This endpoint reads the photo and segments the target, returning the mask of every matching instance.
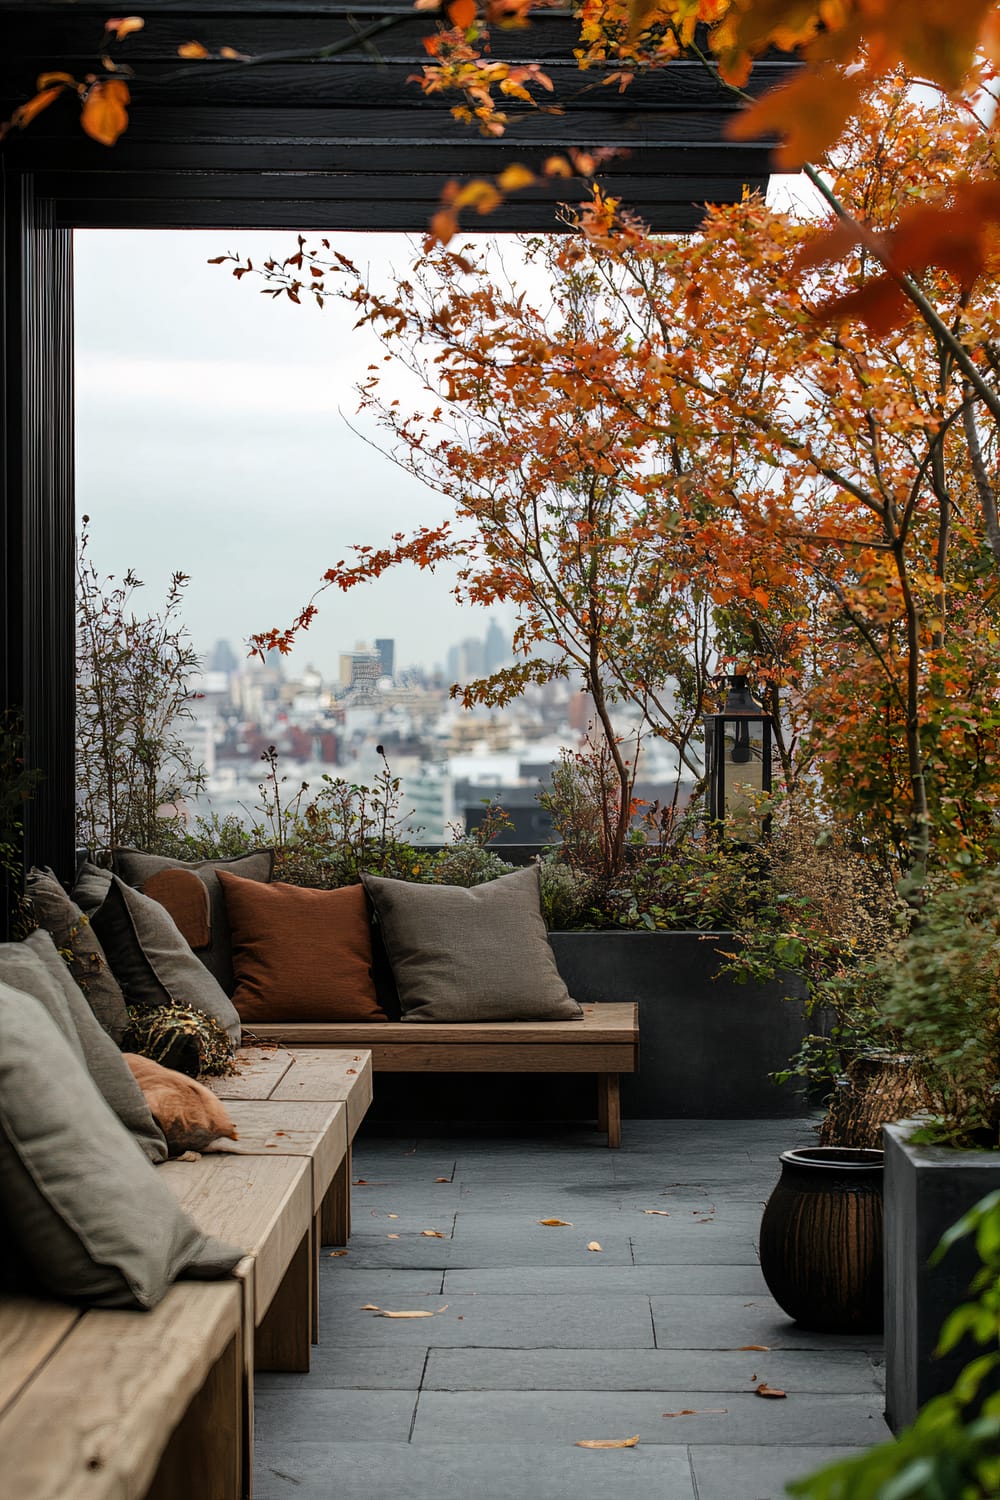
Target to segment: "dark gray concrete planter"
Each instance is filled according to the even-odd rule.
[[[938,1360],[932,1356],[943,1323],[950,1312],[967,1298],[968,1286],[980,1264],[971,1241],[954,1247],[936,1268],[927,1264],[943,1233],[986,1194],[1000,1187],[1000,1151],[964,1151],[907,1143],[917,1123],[913,1120],[885,1126],[884,1210],[885,1214],[886,1362],[886,1418],[895,1432],[911,1422],[927,1399],[951,1388],[962,1367],[983,1350],[968,1342]]]
[[[732,945],[731,934],[698,932],[581,931],[549,933],[559,970],[575,998],[586,1003],[613,1000],[639,1001],[640,1072],[622,1077],[623,1113],[632,1118],[757,1118],[801,1115],[808,1110],[794,1084],[776,1085],[768,1074],[785,1067],[808,1028],[801,1002],[782,999],[790,987],[777,981],[761,987],[716,977],[722,961],[719,953]]]

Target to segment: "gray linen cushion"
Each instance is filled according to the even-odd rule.
[[[51,934],[58,948],[69,957],[70,972],[81,989],[100,1024],[116,1044],[121,1044],[128,1022],[123,994],[107,962],[107,958],[86,914],[69,896],[51,869],[31,869],[26,880],[26,893],[39,926]]]
[[[91,921],[105,949],[116,978],[122,986],[128,1004],[146,1008],[177,1003],[193,1007],[221,1023],[237,1047],[241,1036],[239,1014],[219,983],[193,953],[166,909],[113,875],[105,900],[93,914]]]
[[[533,866],[470,889],[416,884],[365,874],[363,880],[377,912],[405,1021],[436,1022],[581,1019],[582,1012],[558,973],[541,914],[538,868]]]
[[[151,1308],[179,1276],[211,1280],[231,1273],[243,1252],[202,1235],[104,1101],[77,1055],[43,1007],[31,996],[0,986],[0,1218],[7,1223],[24,1266],[29,1266],[38,1290],[90,1306]]]
[[[88,916],[92,916],[104,900],[109,890],[112,877],[111,871],[85,861],[78,868],[70,896]]]
[[[222,887],[215,872],[220,869],[243,878],[269,884],[273,875],[274,850],[267,849],[232,858],[189,862],[130,849],[118,849],[113,852],[114,870],[127,884],[142,889],[148,879],[165,870],[184,870],[195,874],[208,887],[210,906],[211,941],[208,947],[194,950],[200,960],[214,976],[228,995],[233,993],[235,986],[228,915]]]
[[[123,1055],[101,1027],[60,956],[49,933],[39,929],[22,942],[0,944],[0,980],[12,989],[33,996],[47,1011],[93,1079],[102,1095],[154,1165],[167,1159],[167,1144]]]

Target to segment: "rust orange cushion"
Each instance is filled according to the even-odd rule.
[[[219,871],[230,926],[236,987],[232,998],[243,1022],[382,1021],[388,1019],[377,1001],[373,979],[370,919],[364,889],[361,884],[334,890],[317,890],[276,882],[264,884]]]
[[[165,907],[192,950],[208,947],[212,939],[209,889],[194,872],[170,868],[158,872],[145,881],[144,893]]]

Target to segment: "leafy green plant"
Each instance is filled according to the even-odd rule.
[[[983,1396],[985,1382],[1000,1369],[1000,1194],[1000,1190],[984,1198],[944,1235],[931,1263],[939,1262],[956,1243],[974,1233],[981,1266],[970,1289],[975,1298],[956,1309],[944,1323],[937,1352],[944,1355],[967,1336],[987,1352],[972,1360],[961,1372],[952,1390],[929,1401],[894,1442],[881,1445],[858,1457],[837,1463],[787,1485],[787,1493],[802,1500],[993,1500],[1000,1491],[1000,1390]]]
[[[959,1146],[1000,1144],[1000,873],[983,870],[963,880],[940,876],[929,884],[911,930],[876,969],[881,983],[881,1013],[906,1051],[914,1054],[929,1097],[933,1119],[920,1133],[921,1139]]]
[[[487,846],[503,828],[512,826],[510,818],[501,807],[487,801],[483,818],[479,825],[467,831],[459,825],[452,825],[452,843],[437,853],[429,863],[425,878],[432,883],[470,888],[487,882],[513,871],[515,867]]]
[[[152,850],[161,836],[162,810],[201,790],[205,776],[177,727],[185,718],[191,718],[188,680],[200,662],[178,617],[188,579],[184,573],[173,573],[163,609],[141,616],[133,606],[142,582],[131,570],[120,580],[100,576],[89,556],[88,517],[84,516],[77,563],[77,841],[95,851],[105,851],[125,843]]]

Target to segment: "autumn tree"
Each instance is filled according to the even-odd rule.
[[[471,531],[427,527],[331,568],[325,582],[348,588],[398,562],[464,558],[463,598],[531,600],[520,638],[528,646],[571,618],[593,627],[615,693],[639,695],[667,723],[655,686],[677,672],[697,633],[692,601],[702,610],[703,639],[762,662],[788,732],[786,770],[820,782],[832,813],[918,871],[931,857],[977,858],[995,839],[997,697],[989,664],[997,638],[997,580],[982,522],[983,495],[996,483],[996,428],[977,423],[982,400],[920,314],[886,336],[847,326],[829,330],[817,312],[834,295],[846,302],[870,282],[871,258],[862,250],[835,268],[799,269],[826,227],[807,217],[776,214],[756,199],[710,212],[701,234],[681,240],[653,236],[600,196],[577,216],[577,230],[541,253],[558,289],[555,321],[487,276],[480,259],[431,247],[401,286],[381,295],[321,246],[265,269],[271,291],[326,296],[334,283],[444,400],[428,419],[380,402],[377,376],[364,393],[398,446],[396,458],[452,496]],[[978,162],[989,171],[993,129],[945,105],[916,99],[904,78],[866,100],[825,170],[837,199],[876,228],[895,221],[901,201],[945,195]],[[946,272],[927,272],[922,281],[970,359],[987,366],[999,308],[989,277],[968,288]],[[598,567],[611,613],[592,610],[586,580]]]

